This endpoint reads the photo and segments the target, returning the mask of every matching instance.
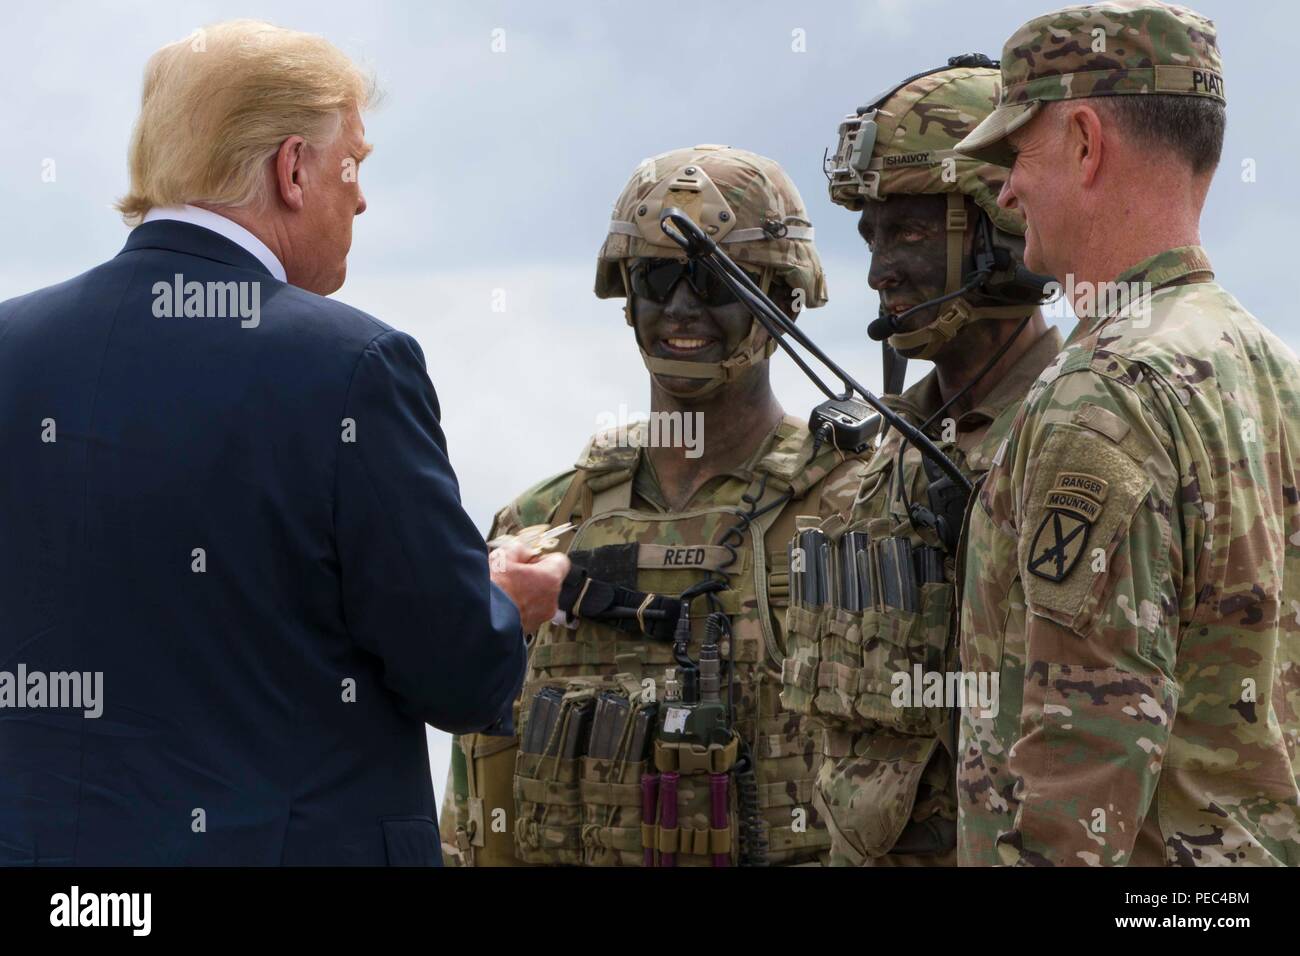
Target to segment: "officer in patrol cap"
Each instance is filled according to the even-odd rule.
[[[1300,862],[1296,751],[1300,681],[1300,497],[1300,369],[1292,352],[1217,283],[1199,239],[1198,220],[1220,155],[1225,124],[1225,90],[1215,26],[1193,11],[1148,0],[1122,0],[1061,9],[1025,23],[1004,46],[1001,104],[957,149],[1010,167],[998,202],[1028,218],[1026,263],[1060,281],[1080,318],[1065,348],[1039,377],[994,459],[969,518],[960,642],[963,669],[1000,674],[1001,707],[994,715],[967,707],[962,714],[958,771],[960,863],[977,865],[1294,865]]]
[[[572,469],[532,487],[496,515],[491,536],[515,534],[532,526],[571,527],[556,539],[576,567],[560,603],[567,613],[532,637],[516,738],[465,736],[457,740],[443,834],[447,857],[471,865],[543,864],[656,866],[817,863],[830,842],[810,799],[823,745],[803,718],[781,711],[779,671],[786,647],[781,621],[789,596],[786,548],[797,514],[826,514],[849,507],[861,478],[863,462],[810,435],[805,416],[786,416],[771,389],[767,361],[775,345],[746,309],[712,273],[687,259],[660,228],[660,212],[673,206],[689,214],[791,317],[826,302],[825,281],[802,198],[774,161],[731,146],[703,145],[664,153],[641,162],[618,199],[597,264],[596,296],[625,299],[625,317],[651,378],[651,421],[595,435]],[[675,701],[688,699],[697,672],[701,700],[713,695],[716,739],[693,749],[683,741],[690,724]],[[693,450],[669,439],[674,423],[704,437]]]
[[[935,368],[901,394],[884,398],[890,406],[931,436],[973,481],[983,475],[1031,382],[1061,348],[1061,338],[1037,309],[1046,279],[1027,275],[1021,264],[1023,218],[995,202],[1006,175],[1000,168],[953,154],[952,147],[991,113],[999,98],[999,72],[985,56],[967,55],[901,81],[845,119],[829,171],[831,200],[859,214],[858,228],[871,253],[869,283],[880,297],[881,314],[871,331],[904,356],[929,359]],[[914,664],[941,680],[951,658],[947,650],[956,612],[952,583],[961,506],[946,508],[933,500],[938,491],[920,454],[890,429],[871,461],[851,514],[829,519],[822,528],[837,545],[860,532],[875,533],[878,546],[900,541],[909,553],[928,555],[933,579],[915,583],[919,608],[883,595],[860,613],[824,609],[821,641],[805,641],[804,611],[791,611],[791,655],[782,698],[794,709],[819,716],[826,726],[826,753],[814,799],[832,834],[831,865],[951,865],[955,863],[956,800],[951,712],[937,699],[929,707],[914,707],[911,693],[896,699],[897,675],[915,681]],[[840,559],[840,573],[855,562]]]

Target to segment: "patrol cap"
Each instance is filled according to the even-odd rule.
[[[1100,3],[1072,6],[1032,19],[1019,28],[1005,44],[1001,60],[1002,91],[999,106],[955,148],[962,153],[1004,166],[1013,165],[1014,154],[1005,141],[1008,135],[1031,120],[1043,102],[1105,96],[1152,93],[1199,96],[1225,101],[1221,61],[1214,22],[1189,9],[1152,0],[1111,0]]]

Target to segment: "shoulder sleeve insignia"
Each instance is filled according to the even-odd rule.
[[[1133,524],[1155,481],[1143,460],[1134,457],[1125,446],[1127,437],[1120,428],[1111,428],[1106,435],[1080,422],[1055,421],[1040,428],[1031,453],[1024,455],[1022,482],[1015,490],[1017,555],[1027,610],[1085,636],[1115,583],[1131,572],[1127,566],[1115,567],[1116,552],[1133,532]],[[1140,411],[1116,404],[1119,411],[1106,413],[1114,423],[1129,429],[1121,414],[1140,415]],[[1160,545],[1144,538],[1133,547],[1158,549]],[[1075,385],[1090,388],[1091,379],[1082,379]],[[1149,533],[1153,526],[1144,520],[1143,533]]]
[[[1045,513],[1033,539],[1032,554],[1028,566],[1030,573],[1047,580],[1060,583],[1076,565],[1086,546],[1092,523],[1068,512],[1050,510]]]
[[[1028,563],[1029,572],[1041,578],[1056,583],[1062,582],[1074,567],[1085,550],[1092,526],[1100,515],[1108,484],[1104,479],[1078,472],[1059,472],[1044,502],[1045,511],[1032,541]]]

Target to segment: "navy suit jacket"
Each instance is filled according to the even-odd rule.
[[[440,851],[424,723],[449,731],[504,730],[523,676],[525,649],[516,607],[489,579],[485,544],[462,507],[439,422],[439,406],[416,341],[352,307],[275,280],[254,256],[214,232],[189,224],[159,220],[137,227],[117,257],[70,281],[0,304],[0,835],[0,863],[96,865],[440,864]],[[261,318],[159,317],[162,282],[172,287],[178,274],[187,282],[257,283]],[[102,715],[35,706],[35,672],[102,673]],[[20,665],[28,676],[25,697],[3,697],[5,671],[12,691]]]

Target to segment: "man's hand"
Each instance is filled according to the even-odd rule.
[[[537,558],[532,548],[516,540],[491,552],[489,558],[492,579],[514,602],[518,608],[525,633],[533,634],[556,614],[559,591],[570,566],[569,560],[564,554],[550,553]]]

